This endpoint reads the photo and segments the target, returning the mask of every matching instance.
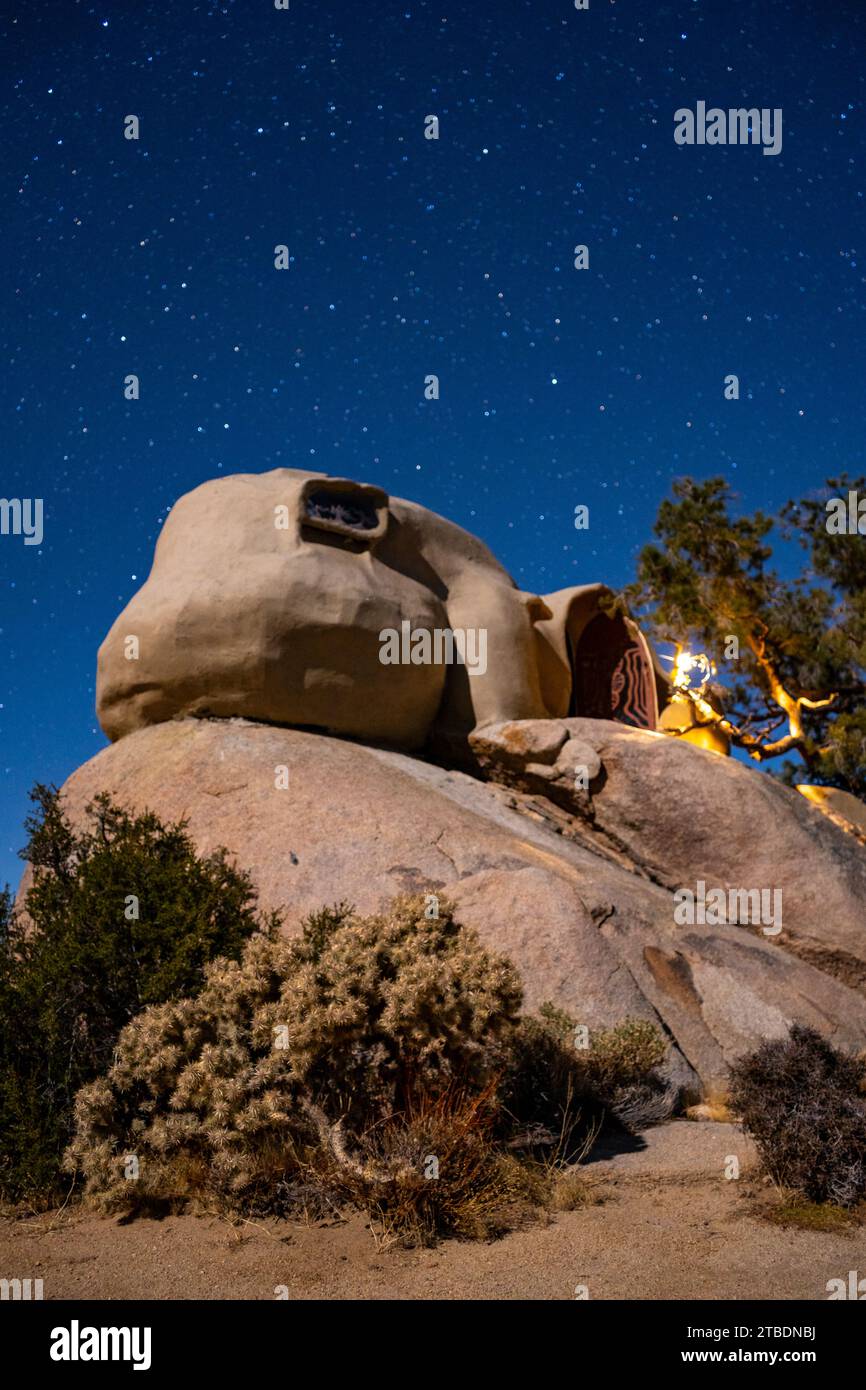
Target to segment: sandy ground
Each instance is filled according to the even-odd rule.
[[[0,1277],[43,1278],[45,1299],[273,1299],[284,1285],[289,1299],[368,1300],[516,1299],[573,1300],[577,1286],[586,1285],[591,1299],[827,1299],[826,1282],[856,1269],[866,1275],[866,1227],[839,1235],[773,1227],[756,1212],[767,1191],[749,1170],[754,1156],[735,1126],[679,1121],[647,1133],[630,1153],[611,1154],[598,1148],[586,1168],[602,1202],[554,1217],[492,1243],[445,1243],[430,1251],[380,1250],[361,1216],[330,1226],[272,1222],[234,1227],[216,1217],[178,1216],[126,1224],[73,1212],[0,1222]],[[725,1179],[725,1166],[732,1153],[741,1161],[740,1180]]]

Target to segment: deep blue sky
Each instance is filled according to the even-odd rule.
[[[105,743],[93,713],[96,648],[116,615],[146,575],[161,522],[177,496],[218,473],[297,465],[362,478],[432,507],[482,535],[524,587],[543,591],[582,581],[626,582],[673,476],[725,473],[750,509],[816,488],[833,470],[864,468],[864,93],[866,10],[861,0],[702,0],[593,0],[584,14],[570,0],[346,1],[292,0],[288,14],[266,0],[219,3],[25,0],[0,18],[3,236],[0,266],[0,497],[44,497],[46,534],[40,549],[0,535],[0,882],[17,880],[28,789],[36,779],[59,782]],[[677,147],[673,111],[697,103],[783,108],[784,149],[775,159],[752,147]],[[723,400],[725,373],[740,374],[742,400]],[[273,270],[274,244],[290,245],[292,270]],[[140,374],[141,401],[124,401],[123,377]],[[590,245],[590,271],[573,270],[573,246]],[[574,506],[591,506],[589,533],[573,530]],[[423,378],[440,375],[441,400],[423,401]],[[123,139],[123,116],[140,116],[141,141]],[[440,141],[423,139],[424,116],[440,116]]]

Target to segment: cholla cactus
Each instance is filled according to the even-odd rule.
[[[217,960],[207,968],[205,986],[197,997],[146,1009],[123,1030],[109,1074],[82,1089],[76,1100],[76,1134],[65,1164],[84,1173],[87,1191],[113,1206],[150,1196],[184,1196],[203,1185],[236,1196],[270,1183],[285,1182],[305,1145],[316,1146],[323,1119],[339,1128],[343,1146],[372,1122],[409,1104],[417,1086],[430,1093],[455,1082],[480,1089],[499,1068],[522,1002],[519,978],[508,960],[484,951],[473,931],[459,926],[444,901],[436,918],[425,916],[423,897],[403,897],[381,916],[357,917],[345,906],[310,917],[299,940],[291,942],[252,937],[238,962]],[[132,1182],[125,1159],[132,1152],[140,1159]]]
[[[314,1095],[332,1103],[330,1109],[351,1112],[358,1100],[364,1110],[403,1105],[417,1080],[428,1088],[449,1081],[457,1069],[463,1080],[482,1086],[498,1060],[498,1044],[517,1017],[522,992],[514,967],[505,959],[482,950],[475,933],[457,925],[447,904],[440,905],[438,918],[426,918],[421,897],[397,898],[387,915],[344,919],[327,934],[323,949],[301,949],[299,967],[291,973],[278,1001],[260,1015],[266,1028],[290,1020],[291,1061],[297,1078]]]

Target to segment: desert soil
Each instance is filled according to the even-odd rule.
[[[753,1170],[754,1154],[736,1126],[678,1121],[642,1135],[630,1153],[596,1150],[586,1169],[598,1202],[556,1215],[491,1243],[447,1242],[432,1250],[380,1249],[361,1216],[326,1225],[269,1221],[233,1227],[218,1217],[178,1216],[122,1224],[75,1210],[0,1222],[0,1277],[43,1278],[45,1299],[234,1299],[273,1300],[284,1285],[291,1300],[574,1299],[576,1286],[586,1285],[591,1299],[827,1299],[826,1281],[866,1268],[866,1227],[842,1233],[821,1233],[773,1226],[759,1214],[770,1195]],[[739,1157],[740,1180],[724,1177],[730,1154]]]

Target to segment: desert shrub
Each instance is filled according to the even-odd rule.
[[[621,1127],[629,1133],[637,1133],[652,1126],[660,1124],[671,1118],[679,1099],[678,1091],[673,1087],[664,1084],[658,1077],[650,1076],[647,1080],[626,1085],[616,1090],[610,1102],[610,1112]]]
[[[731,1105],[754,1140],[767,1173],[781,1186],[798,1192],[811,1201],[850,1207],[866,1193],[866,1062],[841,1052],[812,1028],[794,1024],[787,1038],[768,1041],[736,1063],[731,1072]]]
[[[620,1024],[593,1032],[590,1047],[585,1054],[585,1085],[598,1096],[614,1118],[627,1131],[636,1132],[669,1119],[676,1103],[676,1092],[660,1078],[658,1070],[665,1057],[667,1045],[663,1036],[651,1022],[640,1019],[627,1019]]]
[[[542,1006],[538,1015],[523,1018],[513,1040],[509,1064],[501,1088],[502,1111],[508,1125],[524,1132],[530,1147],[556,1147],[562,1161],[569,1161],[585,1146],[587,1135],[612,1115],[627,1127],[641,1127],[668,1117],[672,1108],[672,1098],[656,1072],[666,1053],[666,1043],[657,1029],[646,1020],[628,1019],[612,1028],[591,1030],[586,1048],[576,1046],[577,1022],[568,1014],[549,1003]]]
[[[330,920],[321,914],[307,923],[283,992],[266,1020],[271,1026],[288,1025],[290,1059],[297,1082],[331,1115],[342,1115],[349,1126],[360,1127],[372,1116],[405,1107],[418,1085],[429,1093],[457,1078],[465,1085],[481,1089],[500,1066],[521,1005],[523,991],[515,967],[504,957],[483,950],[475,932],[458,924],[448,903],[440,902],[438,918],[426,918],[423,896],[397,897],[385,914],[357,917],[339,910]]]
[[[284,1197],[305,1189],[304,1174],[314,1169],[317,1153],[352,1176],[361,1137],[397,1113],[407,1125],[422,1094],[427,1105],[456,1085],[479,1095],[503,1068],[507,1042],[516,1025],[522,992],[511,962],[482,950],[475,933],[457,924],[447,903],[440,903],[438,918],[426,918],[422,897],[402,897],[384,914],[359,917],[343,905],[309,917],[296,941],[250,939],[239,962],[217,961],[207,967],[205,986],[195,997],[147,1009],[124,1029],[108,1075],[83,1089],[76,1102],[77,1131],[67,1161],[85,1174],[87,1190],[110,1206],[185,1195],[200,1181],[211,1195],[234,1204],[260,1200],[268,1188]],[[128,1181],[128,1156],[138,1159],[138,1178]]]
[[[27,819],[28,842],[21,855],[32,865],[33,876],[22,915],[14,913],[7,893],[0,905],[0,1189],[8,1199],[51,1195],[58,1183],[62,1153],[71,1136],[73,1099],[79,1088],[108,1068],[120,1029],[144,1006],[188,994],[203,983],[205,963],[214,955],[235,956],[256,929],[272,930],[274,921],[258,922],[250,878],[230,866],[223,852],[199,858],[182,822],[165,826],[152,814],[132,816],[101,795],[88,807],[85,827],[76,831],[67,819],[57,789],[37,786],[31,796],[37,811]]]
[[[610,1028],[593,1031],[583,1061],[587,1083],[602,1097],[615,1098],[618,1092],[646,1081],[664,1059],[667,1048],[665,1041],[657,1028],[647,1020],[627,1019]]]
[[[500,1086],[501,1110],[498,1125],[499,1134],[507,1142],[515,1143],[523,1134],[527,1150],[562,1148],[566,1159],[581,1147],[582,1136],[597,1117],[589,1113],[588,1098],[583,1092],[583,1073],[574,1043],[575,1023],[567,1014],[546,1003],[536,1016],[524,1016],[513,1036],[507,1065]]]

